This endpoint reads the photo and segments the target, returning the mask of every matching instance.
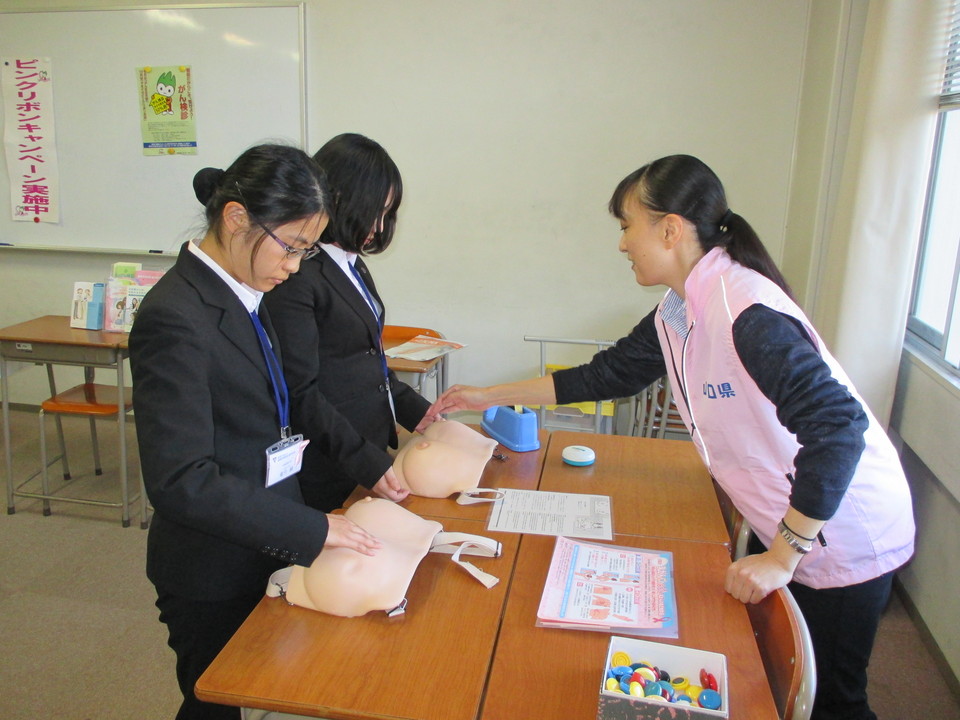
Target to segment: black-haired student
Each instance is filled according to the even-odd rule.
[[[341,506],[358,483],[389,499],[402,500],[408,492],[394,477],[388,447],[397,448],[397,423],[409,430],[422,430],[433,419],[424,416],[430,404],[389,370],[380,340],[385,316],[384,304],[362,255],[378,254],[391,245],[402,195],[402,180],[397,166],[381,145],[363,135],[348,133],[332,138],[313,156],[328,177],[334,202],[330,222],[321,238],[322,251],[267,300],[283,350],[285,371],[290,385],[295,427],[312,441],[306,452],[300,480],[306,503],[328,512]],[[350,429],[351,439],[334,447],[323,439],[342,426]]]
[[[317,251],[316,242],[328,220],[328,193],[322,172],[310,156],[292,147],[263,144],[245,151],[226,171],[208,168],[197,173],[193,189],[206,210],[207,230],[202,238],[183,245],[176,263],[143,300],[129,339],[140,457],[148,495],[155,512],[148,535],[147,574],[156,589],[161,622],[166,623],[177,663],[177,679],[184,697],[177,719],[239,718],[239,709],[197,701],[194,683],[263,596],[271,572],[290,563],[309,565],[325,546],[347,547],[372,555],[380,543],[343,516],[328,516],[305,505],[295,475],[302,443],[289,432],[289,396],[281,369],[281,349],[260,299],[295,273],[303,259]]]

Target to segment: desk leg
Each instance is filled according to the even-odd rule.
[[[58,437],[63,480],[71,480],[71,473],[66,448],[61,416],[59,413],[54,413],[54,419]],[[52,363],[47,363],[45,366],[48,378],[48,382],[50,393],[50,397],[54,398],[57,394],[54,372]],[[84,368],[86,383],[92,382],[89,373],[91,372],[90,368]],[[49,514],[49,504],[45,500],[45,510],[44,515]],[[98,458],[98,452],[95,440],[94,443],[94,454]],[[97,458],[96,465],[99,469],[99,461]],[[46,494],[46,488],[43,493]]]
[[[437,380],[438,387],[437,388],[437,399],[448,389],[448,377],[447,375],[448,369],[447,365],[449,353],[442,356],[439,366],[439,370]]]
[[[124,390],[124,377],[123,358],[118,353],[117,362],[118,437],[119,443],[119,458],[120,466],[119,470],[121,485],[122,517],[122,527],[130,527],[130,509],[127,470],[127,453],[125,433],[125,420],[126,414]]]
[[[11,446],[9,402],[8,364],[5,358],[0,355],[0,392],[2,392],[2,405],[3,437],[5,458],[7,514],[13,514],[15,510],[14,502],[13,467],[11,453]]]

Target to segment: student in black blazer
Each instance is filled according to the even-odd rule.
[[[193,691],[195,682],[265,592],[270,573],[290,562],[309,566],[324,547],[347,547],[372,555],[380,543],[343,516],[328,516],[304,505],[293,463],[282,472],[268,473],[267,452],[284,434],[284,384],[278,359],[280,347],[260,298],[298,270],[302,258],[316,252],[316,241],[327,222],[327,191],[322,171],[304,152],[287,146],[265,145],[247,150],[225,171],[206,168],[193,181],[198,198],[205,204],[208,229],[202,240],[184,244],[175,265],[144,298],[129,339],[140,457],[148,496],[155,510],[148,537],[147,574],[156,588],[161,621],[168,625],[169,643],[177,655],[177,676],[184,698],[177,719],[239,718],[238,709],[198,702]],[[296,455],[297,439],[291,439],[286,452]]]
[[[323,251],[301,266],[300,271],[267,299],[283,351],[284,368],[291,391],[294,427],[312,440],[305,454],[300,483],[307,504],[327,512],[340,507],[358,483],[396,501],[408,492],[390,494],[384,491],[398,487],[387,446],[397,448],[397,423],[409,430],[423,430],[434,418],[424,416],[430,404],[388,370],[380,339],[385,315],[384,305],[362,256],[382,252],[392,240],[402,193],[402,180],[397,166],[379,144],[359,134],[342,134],[327,142],[313,157],[327,174],[334,200],[330,223],[321,238]],[[348,427],[351,438],[333,450],[321,439],[330,435],[332,427]]]

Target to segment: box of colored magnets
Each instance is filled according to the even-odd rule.
[[[704,718],[728,718],[727,664],[725,655],[701,650],[612,635],[601,682],[596,720],[652,720],[665,717],[693,720]]]

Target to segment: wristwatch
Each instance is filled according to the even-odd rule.
[[[800,540],[785,524],[782,520],[778,524],[778,530],[780,534],[793,549],[800,554],[804,555],[810,552],[812,548],[812,542],[807,545],[803,544]]]

